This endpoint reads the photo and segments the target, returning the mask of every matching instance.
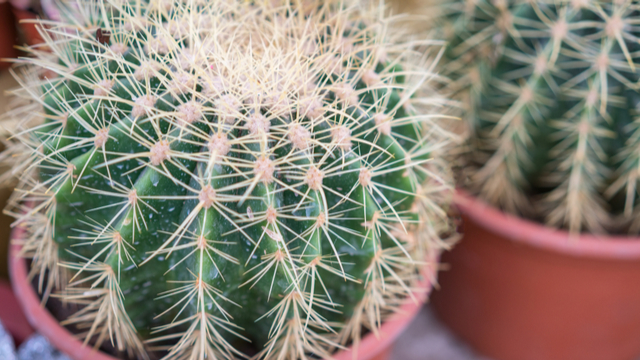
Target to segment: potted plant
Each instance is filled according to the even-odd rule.
[[[452,79],[446,88],[461,104],[469,138],[461,172],[461,188],[456,201],[464,219],[464,238],[457,248],[442,259],[452,269],[439,277],[442,290],[433,296],[433,305],[439,317],[479,351],[496,359],[635,359],[640,353],[640,252],[638,194],[640,147],[638,74],[637,3],[629,1],[598,2],[584,1],[450,1],[431,4],[430,13],[435,15],[432,26],[449,41],[441,71]]]
[[[295,2],[185,1],[122,2],[113,0],[62,7],[60,23],[47,22],[45,41],[51,52],[32,48],[32,57],[19,60],[23,104],[9,115],[22,120],[8,150],[20,180],[7,212],[16,217],[12,265],[13,286],[34,326],[75,359],[97,358],[92,348],[109,344],[111,357],[186,359],[226,359],[253,356],[263,359],[294,359],[324,357],[374,359],[371,349],[383,350],[410,319],[392,320],[398,309],[414,314],[434,282],[439,254],[454,238],[447,212],[452,181],[440,155],[455,138],[444,129],[440,96],[433,91],[430,71],[442,44],[414,39],[394,30],[382,7],[356,3],[313,1]],[[44,302],[50,294],[78,310],[66,318],[54,319],[37,305],[40,300],[27,282],[34,277]],[[85,341],[72,341],[64,325]],[[30,271],[22,257],[30,259]]]

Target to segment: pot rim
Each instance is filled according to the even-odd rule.
[[[27,319],[34,329],[49,340],[54,347],[68,355],[73,359],[114,360],[118,359],[95,349],[90,346],[86,346],[68,330],[60,325],[58,321],[45,307],[41,306],[40,298],[28,279],[28,272],[26,259],[18,255],[22,246],[12,241],[21,238],[24,234],[24,229],[18,226],[12,231],[9,258],[10,276],[13,290]],[[396,339],[415,317],[422,307],[434,286],[438,268],[437,263],[439,255],[433,254],[425,269],[423,278],[415,287],[427,291],[418,291],[414,293],[415,301],[407,300],[397,311],[386,320],[380,328],[377,335],[370,332],[361,340],[358,349],[350,347],[335,354],[331,359],[336,360],[371,360],[391,346]]]
[[[503,212],[497,208],[470,194],[466,190],[457,188],[454,195],[454,203],[460,211],[482,227],[517,242],[526,244],[538,248],[557,252],[577,257],[587,257],[604,259],[633,260],[640,258],[640,237],[632,236],[584,234],[574,235],[565,230],[559,230],[548,227],[536,222],[518,217],[514,215]]]

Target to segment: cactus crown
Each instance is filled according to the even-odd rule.
[[[44,23],[45,46],[34,48],[15,70],[22,87],[15,91],[19,105],[8,116],[20,120],[4,157],[15,159],[14,172],[21,175],[9,210],[27,231],[22,253],[33,259],[32,273],[48,278],[45,296],[56,287],[68,302],[82,304],[81,310],[64,322],[81,328],[86,341],[110,341],[117,349],[137,358],[149,358],[149,350],[162,350],[167,359],[229,359],[244,356],[242,349],[251,340],[262,358],[292,359],[330,356],[332,351],[359,340],[363,328],[375,331],[385,317],[410,296],[422,269],[448,244],[442,237],[451,230],[444,207],[451,184],[446,168],[437,156],[453,137],[439,125],[441,100],[430,88],[431,68],[442,47],[435,42],[398,40],[404,34],[388,32],[389,22],[381,8],[343,2],[143,1],[102,1],[64,7],[65,21]]]
[[[464,105],[465,116],[470,126],[469,186],[490,202],[506,210],[546,221],[549,225],[566,228],[573,232],[586,231],[594,232],[640,230],[640,213],[637,209],[640,149],[640,136],[637,113],[640,98],[638,92],[638,24],[639,6],[637,1],[574,1],[455,0],[442,3],[439,29],[449,42],[446,72],[452,79],[449,88]]]

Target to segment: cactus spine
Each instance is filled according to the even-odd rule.
[[[4,156],[15,160],[14,172],[22,175],[9,210],[27,231],[22,252],[33,259],[33,273],[49,279],[46,295],[56,286],[67,301],[84,305],[63,323],[78,325],[88,342],[110,341],[117,349],[137,358],[148,358],[151,350],[163,351],[166,359],[229,359],[242,357],[249,340],[266,360],[323,357],[352,342],[357,345],[363,328],[375,331],[383,319],[411,294],[422,267],[433,262],[451,230],[445,210],[451,183],[444,163],[438,156],[454,138],[440,124],[441,99],[431,90],[432,65],[442,46],[434,42],[398,40],[404,34],[387,32],[390,23],[382,8],[341,2],[143,1],[104,1],[66,5],[61,23],[46,23],[46,47],[31,48],[32,57],[20,60],[16,71],[23,87],[14,92],[21,103],[9,116],[21,120]]]
[[[449,60],[445,71],[452,79],[449,89],[463,105],[470,129],[470,154],[467,166],[469,186],[483,198],[505,210],[545,221],[552,226],[566,228],[573,232],[585,231],[596,232],[640,231],[640,212],[636,210],[640,140],[638,130],[638,1],[575,1],[453,0],[440,3],[438,29],[450,43],[445,57]]]

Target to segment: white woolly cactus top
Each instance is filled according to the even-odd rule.
[[[141,1],[103,0],[62,6],[62,22],[43,22],[46,45],[30,49],[33,56],[18,61],[16,72],[22,88],[15,91],[18,104],[8,116],[20,120],[3,158],[12,160],[19,183],[9,210],[27,231],[22,253],[33,260],[32,274],[38,274],[46,297],[55,287],[67,301],[85,306],[65,322],[79,327],[87,340],[99,344],[109,339],[118,350],[143,359],[157,349],[168,359],[227,359],[241,357],[249,339],[262,358],[289,359],[327,356],[350,343],[357,344],[364,328],[372,331],[409,296],[425,264],[434,261],[452,231],[446,211],[452,183],[446,165],[439,156],[454,139],[443,124],[442,99],[431,89],[432,69],[441,52],[441,43],[415,40],[391,26],[380,5],[325,1]],[[48,287],[42,284],[48,270]]]

